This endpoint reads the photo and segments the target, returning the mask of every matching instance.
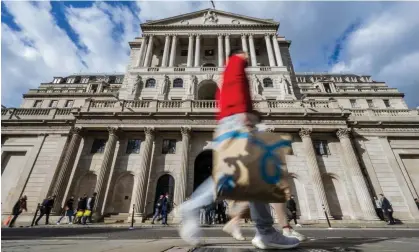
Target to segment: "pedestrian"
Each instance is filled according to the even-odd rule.
[[[14,227],[14,224],[18,217],[23,211],[23,210],[27,212],[27,196],[25,195],[23,195],[15,204],[12,210],[13,217],[10,221],[8,225],[9,229],[10,228]]]
[[[154,224],[156,219],[159,218],[160,215],[162,210],[163,201],[164,195],[162,194],[157,201],[155,207],[155,214],[154,212],[153,218],[151,224]]]
[[[289,217],[288,221],[294,220],[294,224],[298,227],[301,227],[301,225],[297,223],[297,210],[296,203],[294,199],[294,195],[291,195],[290,199],[287,202],[286,206],[290,213],[290,219]]]
[[[387,217],[389,221],[388,224],[389,225],[394,225],[395,223],[395,221],[393,217],[393,209],[391,204],[389,200],[382,194],[380,194],[381,198],[381,207],[384,213]]]
[[[217,99],[219,106],[219,112],[217,116],[218,126],[216,132],[227,129],[232,130],[238,130],[255,125],[255,116],[253,112],[249,83],[245,71],[247,64],[248,57],[246,53],[240,50],[232,50],[229,55],[229,58],[224,72],[221,90],[217,89]],[[209,176],[195,191],[192,195],[191,200],[185,202],[180,206],[180,210],[182,217],[182,223],[179,232],[182,239],[193,245],[199,244],[202,237],[201,231],[199,227],[199,209],[203,206],[207,205],[213,202],[216,197],[215,192],[215,181]],[[252,219],[256,224],[256,234],[252,242],[253,246],[260,249],[285,249],[295,247],[299,245],[299,239],[286,237],[273,227],[273,220],[270,211],[269,204],[257,202],[250,202],[250,210]]]
[[[49,225],[49,216],[53,207],[56,196],[54,195],[52,196],[50,196],[46,199],[44,199],[43,203],[42,203],[40,211],[40,215],[37,219],[35,223],[37,226],[40,220],[44,215],[46,216],[45,225]]]
[[[216,207],[216,211],[218,219],[218,223],[221,224],[226,224],[227,220],[226,213],[226,209],[225,200],[222,200],[218,202]]]
[[[84,212],[82,221],[83,225],[86,225],[88,219],[89,223],[92,223],[92,217],[93,211],[95,204],[97,193],[95,193],[97,192],[93,193],[92,197],[88,198],[86,203],[86,207]]]
[[[74,214],[74,208],[73,210],[74,200],[74,196],[71,196],[70,199],[67,200],[64,209],[64,213],[57,222],[57,225],[60,225],[61,220],[65,217],[67,216],[68,218],[68,224],[72,225],[72,218]]]
[[[200,210],[200,224],[202,225],[206,224],[206,211],[205,207],[201,207]]]
[[[417,198],[414,199],[417,207],[419,210],[419,199]]]
[[[80,224],[82,223],[82,219],[84,214],[85,209],[86,211],[87,198],[87,194],[84,194],[83,196],[79,198],[78,202],[76,215],[74,221],[74,223]]]
[[[167,217],[169,210],[170,212],[171,206],[171,201],[167,192],[164,198],[163,196],[162,211],[162,224],[164,225],[168,225],[167,221]]]
[[[378,217],[379,217],[380,220],[385,221],[382,208],[381,209],[381,204],[382,204],[381,200],[376,197],[374,197],[375,207],[376,212]]]

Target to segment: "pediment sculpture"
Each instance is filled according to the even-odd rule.
[[[218,18],[216,14],[216,13],[212,12],[214,11],[209,10],[208,12],[204,14],[203,21],[204,24],[209,23],[217,24],[216,23],[218,22]]]
[[[139,75],[138,75],[136,80],[131,91],[131,94],[136,94],[138,89],[140,89],[142,86],[142,77]]]

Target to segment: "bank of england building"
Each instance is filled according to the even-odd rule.
[[[246,70],[250,82],[254,108],[260,111],[269,130],[276,133],[287,132],[293,135],[292,154],[286,157],[289,182],[297,203],[299,218],[307,222],[324,221],[324,209],[333,219],[349,222],[377,220],[373,198],[383,192],[392,203],[395,217],[405,221],[419,221],[419,212],[414,201],[419,191],[419,118],[417,109],[409,109],[404,100],[404,94],[369,76],[352,74],[310,73],[295,72],[290,53],[291,41],[278,34],[279,23],[275,20],[254,18],[212,9],[207,9],[178,16],[142,23],[142,37],[133,38],[129,60],[125,73],[86,73],[54,77],[25,93],[20,108],[1,108],[2,125],[2,214],[7,216],[20,196],[28,195],[28,219],[45,196],[57,194],[57,203],[53,210],[58,213],[68,197],[97,192],[96,214],[109,222],[127,220],[132,210],[137,221],[144,221],[152,215],[156,199],[160,194],[168,192],[176,206],[182,203],[204,179],[210,176],[212,161],[212,133],[216,126],[215,115],[217,108],[214,95],[221,82],[227,56],[232,49],[242,49],[249,53],[249,64]]]

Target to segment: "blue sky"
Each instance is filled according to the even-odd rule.
[[[29,2],[3,1],[1,5],[2,35],[2,65],[1,69],[2,95],[2,104],[8,106],[19,106],[23,95],[28,89],[38,87],[40,83],[51,81],[54,76],[63,76],[80,72],[124,72],[128,61],[129,53],[128,42],[141,34],[139,24],[146,20],[163,18],[211,7],[209,1],[187,1],[87,2],[77,1]],[[419,106],[419,23],[416,12],[419,8],[419,2],[314,2],[244,1],[215,1],[216,9],[261,18],[272,18],[280,22],[279,33],[291,41],[291,56],[297,72],[348,72],[371,75],[375,81],[383,81],[405,93],[409,107]]]

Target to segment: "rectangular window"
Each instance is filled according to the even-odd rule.
[[[67,83],[71,83],[70,84],[75,82],[75,78],[68,78],[67,81]]]
[[[135,153],[136,154],[140,153],[140,150],[141,140],[137,139],[130,139],[132,140],[128,140],[128,142],[126,152],[127,154],[131,154]]]
[[[330,155],[330,152],[327,141],[323,140],[317,140],[313,141],[313,142],[316,154],[317,155]]]
[[[324,83],[324,86],[325,90],[327,93],[331,93],[331,91],[332,93],[331,88],[329,83]]]
[[[214,56],[214,50],[210,49],[211,50],[206,50],[204,51],[204,55],[208,57],[209,56]]]
[[[84,84],[89,82],[89,78],[87,77],[81,79],[81,83],[83,83]]]
[[[40,108],[42,105],[42,100],[36,100],[34,103],[33,107],[36,108]]]
[[[95,139],[92,146],[91,151],[91,153],[102,153],[104,152],[107,140],[105,139]]]
[[[181,56],[187,56],[188,54],[188,50],[181,50]]]
[[[259,49],[255,49],[255,52],[256,56],[260,56],[260,50]]]
[[[368,107],[370,108],[374,108],[375,107],[373,101],[371,100],[367,100]]]
[[[51,100],[49,106],[49,107],[54,108],[56,108],[58,103],[58,100]]]
[[[357,108],[357,106],[358,108],[357,103],[355,99],[350,99],[351,107],[353,108]]]
[[[174,139],[164,139],[163,141],[162,154],[175,154],[176,152],[176,140]]]
[[[91,90],[92,93],[96,93],[98,88],[98,85],[92,85]]]
[[[65,104],[66,109],[67,108],[69,108],[73,107],[74,100],[67,100]]]
[[[61,82],[61,78],[55,78],[53,82],[54,83],[60,83]]]
[[[386,107],[386,108],[390,108],[391,106],[389,100],[383,100]]]

